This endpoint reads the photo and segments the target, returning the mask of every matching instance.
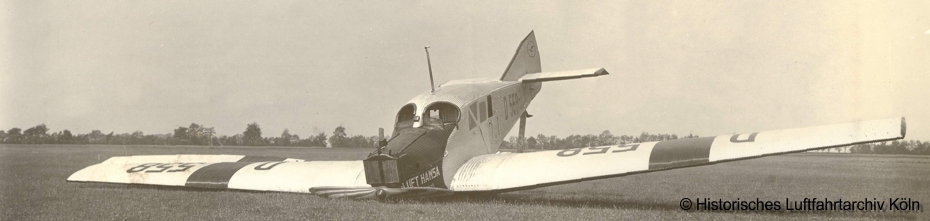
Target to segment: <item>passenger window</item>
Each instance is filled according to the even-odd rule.
[[[487,106],[488,118],[493,117],[492,99],[492,98],[489,94],[487,97]]]
[[[487,107],[486,102],[480,100],[478,110],[479,108],[479,122],[483,122],[486,121],[487,117]]]
[[[474,128],[476,125],[475,120],[478,116],[477,115],[477,111],[476,107],[477,105],[478,104],[474,103],[468,106],[471,111],[470,110],[469,123],[469,130],[474,129]]]

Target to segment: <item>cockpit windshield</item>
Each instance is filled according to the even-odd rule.
[[[454,105],[450,103],[442,102],[438,102],[432,104],[427,107],[423,114],[424,121],[422,125],[428,125],[439,126],[440,128],[444,128],[447,126],[454,126],[458,123],[459,117],[459,112],[458,108]]]

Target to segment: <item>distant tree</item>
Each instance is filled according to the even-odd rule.
[[[34,144],[45,143],[48,136],[48,129],[45,124],[41,124],[27,129],[23,132],[24,143]]]
[[[650,134],[646,132],[642,132],[638,138],[639,138],[639,142],[636,143],[646,142],[649,142],[651,134]]]
[[[186,129],[186,137],[192,144],[197,145],[212,145],[213,138],[215,134],[215,131],[213,127],[208,127],[194,123],[193,123]]]
[[[133,133],[129,135],[128,143],[137,145],[140,144],[149,144],[143,141],[145,137],[142,131],[134,131]]]
[[[518,137],[510,136],[508,142],[510,143],[510,147],[513,148],[519,148],[520,142]]]
[[[248,124],[246,129],[244,133],[243,134],[243,142],[245,145],[249,145],[254,146],[261,145],[263,144],[263,140],[261,136],[261,129],[259,125],[257,123],[253,122],[252,124]]]
[[[891,142],[883,142],[873,143],[873,148],[872,146],[873,153],[878,154],[907,154],[906,148],[902,144],[900,141],[895,140]]]
[[[632,143],[632,140],[631,136],[626,135],[622,135],[618,137],[618,144],[625,144]]]
[[[196,143],[200,145],[207,145],[212,146],[213,144],[213,139],[215,135],[215,131],[213,127],[209,127],[201,126],[197,131],[196,141],[198,141]]]
[[[114,134],[110,139],[109,143],[112,144],[129,145],[133,144],[133,138],[131,134],[129,133],[123,133],[119,134]]]
[[[597,145],[598,139],[597,141],[597,136],[590,134],[586,135],[583,135],[582,138],[582,146],[585,147],[597,146],[598,144]]]
[[[343,147],[364,148],[370,148],[374,147],[375,142],[378,138],[374,136],[368,137],[360,135],[355,135],[346,139],[345,143]]]
[[[909,154],[910,152],[908,148],[906,146],[906,141],[900,141],[896,140],[892,142],[892,154]]]
[[[240,134],[237,134],[230,137],[226,137],[224,136],[225,140],[224,138],[222,142],[221,141],[222,145],[243,145],[244,143],[244,138],[243,140],[244,135]]]
[[[508,149],[512,148],[512,144],[506,140],[503,140],[500,145],[498,149]]]
[[[558,137],[554,135],[550,135],[548,139],[549,143],[548,145],[549,149],[561,149],[564,144]]]
[[[915,153],[923,155],[930,155],[930,142],[926,141],[925,141],[921,143],[917,149],[919,151],[915,151]]]
[[[866,144],[858,144],[851,147],[850,148],[850,153],[859,154],[869,153],[871,148]]]
[[[5,143],[6,138],[7,136],[6,132],[4,130],[0,130],[0,143]]]
[[[527,149],[536,149],[537,147],[537,142],[536,138],[532,137],[528,137],[526,142],[527,144]]]
[[[345,131],[345,127],[339,126],[334,130],[333,135],[330,136],[329,141],[333,148],[342,147],[348,147],[349,143],[347,142],[348,136]]]
[[[873,153],[880,154],[894,154],[895,150],[893,148],[892,142],[880,142],[875,144],[873,147]]]
[[[92,130],[92,132],[91,133],[86,135],[87,139],[88,142],[92,144],[104,144],[105,142],[105,135],[99,130]]]
[[[581,140],[580,142],[581,136],[579,135],[573,135],[575,134],[565,137],[561,143],[561,148],[574,148],[581,147]]]
[[[279,138],[281,145],[286,146],[298,144],[299,140],[300,140],[298,135],[292,135],[290,134],[288,128],[287,130],[286,127]]]
[[[313,146],[326,147],[327,145],[327,136],[324,132],[320,132],[317,136],[314,136],[312,141],[311,144]]]
[[[322,132],[315,136],[309,136],[305,139],[299,139],[299,137],[295,135],[293,135],[291,141],[293,142],[295,138],[298,140],[297,143],[298,146],[313,147],[326,147],[327,141],[327,137],[325,133]]]
[[[597,138],[597,146],[608,145],[613,145],[618,143],[619,139],[613,135],[611,133],[609,130],[604,130]]]
[[[65,129],[67,130],[63,130],[60,137],[59,138],[59,143],[66,144],[71,144],[73,141],[74,137],[72,133],[69,130]]]
[[[114,132],[112,131],[108,134],[107,134],[105,139],[107,144],[115,144],[114,139]]]
[[[180,127],[174,130],[173,138],[179,139],[182,140],[187,140],[189,135],[188,134],[188,128],[186,127]]]
[[[536,147],[539,149],[551,149],[549,139],[550,138],[542,134],[539,134],[535,137],[537,142]]]
[[[50,134],[49,134],[45,141],[42,143],[54,144],[58,144],[59,142],[60,134],[61,136],[60,132],[54,132]]]
[[[205,144],[204,139],[206,136],[203,135],[204,128],[202,126],[195,123],[191,123],[191,124],[188,128],[187,133],[187,137],[191,144],[197,145],[201,145]]]
[[[215,137],[216,133],[214,127],[205,127],[202,134],[205,136],[206,142],[207,144],[211,146],[213,145],[213,141]]]
[[[916,151],[916,153],[923,155],[930,155],[930,142],[926,141],[922,142],[918,148],[919,151]]]

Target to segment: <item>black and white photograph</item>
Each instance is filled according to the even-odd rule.
[[[589,1],[212,1],[46,1],[0,0],[0,220],[876,220],[930,220],[930,30],[930,1],[820,0],[733,1],[729,0]]]

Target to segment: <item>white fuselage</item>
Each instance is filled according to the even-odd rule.
[[[460,112],[457,126],[448,139],[445,153],[443,158],[442,169],[444,175],[444,183],[449,184],[460,166],[473,157],[486,154],[492,154],[498,152],[498,148],[541,88],[541,83],[523,83],[516,81],[478,80],[462,80],[445,83],[433,92],[426,92],[417,96],[407,103],[420,107],[426,107],[436,102],[445,102],[453,104],[458,107]],[[421,119],[425,118],[424,108],[417,108],[416,113]],[[414,123],[413,127],[420,127],[421,121]]]

